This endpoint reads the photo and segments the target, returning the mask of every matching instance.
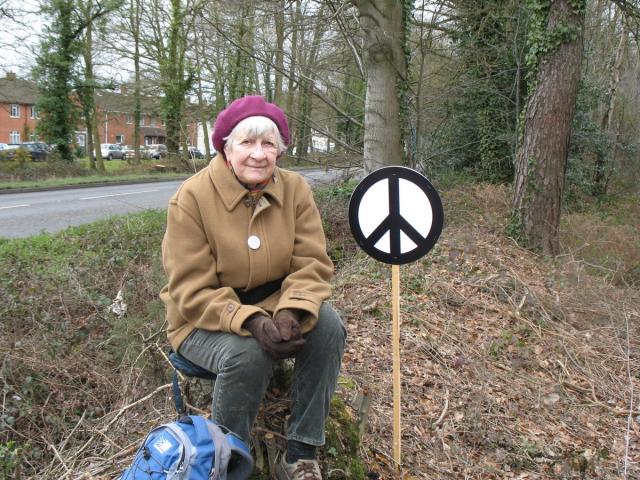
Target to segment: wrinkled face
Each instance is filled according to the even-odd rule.
[[[247,133],[240,132],[227,140],[225,147],[225,153],[228,164],[231,166],[237,178],[242,182],[251,185],[257,184],[265,181],[271,177],[275,169],[278,152],[276,133],[267,131],[259,135],[251,135]]]

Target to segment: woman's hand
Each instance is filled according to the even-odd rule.
[[[301,338],[301,333],[299,321],[301,314],[300,310],[288,309],[283,309],[276,314],[273,320],[277,328],[280,335],[284,341],[295,340]]]
[[[257,314],[250,317],[243,323],[243,327],[250,332],[263,349],[276,360],[286,358],[294,355],[307,342],[302,338],[284,340],[277,328],[272,319],[264,315]]]

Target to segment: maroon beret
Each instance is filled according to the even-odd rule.
[[[262,96],[246,96],[239,99],[234,100],[228,107],[219,113],[216,119],[212,136],[213,145],[217,152],[223,152],[225,142],[223,139],[229,135],[233,129],[238,123],[246,118],[253,116],[263,116],[271,119],[276,125],[287,147],[290,141],[288,124],[283,110],[274,104],[266,102]]]

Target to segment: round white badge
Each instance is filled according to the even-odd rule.
[[[255,250],[259,248],[261,244],[260,240],[257,236],[253,235],[248,238],[247,242],[249,247],[253,250]]]

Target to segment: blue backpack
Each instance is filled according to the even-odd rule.
[[[132,464],[121,476],[121,480],[247,480],[253,468],[253,461],[248,446],[236,435],[211,421],[202,417],[191,415],[174,422],[166,424],[152,430],[147,436],[138,451]]]

